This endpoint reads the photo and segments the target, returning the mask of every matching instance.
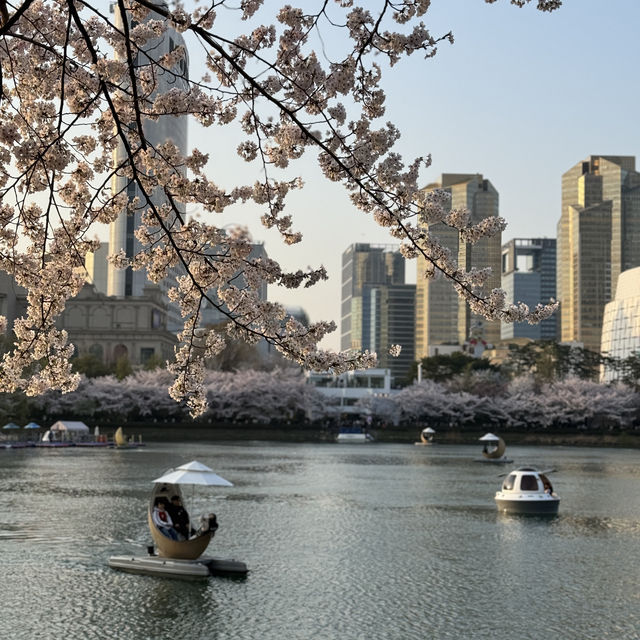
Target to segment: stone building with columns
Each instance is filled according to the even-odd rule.
[[[70,342],[75,345],[77,355],[91,354],[107,365],[114,365],[121,357],[126,357],[133,368],[142,366],[152,358],[164,361],[173,359],[174,347],[177,343],[176,335],[167,329],[167,311],[162,292],[158,287],[151,285],[144,288],[143,295],[127,299],[118,298],[98,293],[93,285],[87,283],[76,298],[69,301],[59,320],[59,326],[67,330]]]

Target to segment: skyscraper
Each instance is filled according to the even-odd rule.
[[[557,287],[561,318],[561,341],[566,342],[581,342],[587,349],[599,350],[604,307],[615,295],[616,283],[621,272],[640,264],[640,174],[635,169],[635,156],[591,156],[567,171],[562,177],[562,213],[558,224]]]
[[[136,255],[142,247],[133,232],[140,226],[142,213],[149,205],[137,184],[123,176],[117,176],[112,179],[112,191],[116,194],[125,190],[131,202],[135,197],[140,197],[140,205],[134,214],[128,214],[125,210],[110,226],[109,250],[112,255],[123,249],[128,257]],[[153,149],[170,140],[177,146],[183,155],[187,153],[187,117],[162,116],[155,121],[144,119],[142,123],[146,140]],[[141,296],[144,288],[148,284],[147,275],[144,270],[134,271],[130,268],[119,270],[109,264],[107,288],[108,295],[120,297],[132,297]],[[136,67],[144,67],[180,46],[184,46],[184,40],[177,31],[169,27],[161,37],[148,41],[136,55],[135,63]],[[155,95],[162,94],[173,88],[184,90],[188,87],[188,61],[186,54],[177,67],[171,71],[154,66],[156,82]],[[168,327],[175,332],[182,327],[179,309],[176,304],[168,302]],[[177,276],[183,272],[179,267],[171,267],[167,278],[159,284],[165,296],[170,287],[175,286]],[[127,160],[124,147],[121,142],[114,153],[114,167]],[[151,196],[151,200],[156,207],[166,202],[166,198],[159,188]],[[122,16],[116,11],[116,23],[119,27],[122,23]],[[160,17],[151,15],[149,19]]]
[[[556,297],[556,239],[544,238],[525,239],[516,238],[502,246],[502,288],[507,292],[507,303],[524,302],[532,308],[539,303],[548,303],[550,299]],[[501,340],[524,337],[533,339],[556,340],[558,320],[556,314],[537,324],[530,324],[526,322],[501,324]]]
[[[422,257],[417,260],[416,318],[416,359],[430,356],[430,347],[437,345],[463,345],[473,331],[488,343],[495,344],[500,336],[500,323],[496,321],[488,322],[471,313],[469,307],[457,294],[447,279],[443,278],[424,279],[426,264]],[[439,183],[428,185],[427,190],[442,189],[451,193],[451,209],[469,209],[472,224],[487,217],[499,215],[499,196],[494,186],[480,174],[443,174]],[[442,245],[449,249],[460,267],[467,269],[474,267],[491,267],[492,273],[487,283],[487,290],[500,287],[501,271],[501,235],[482,239],[473,245],[460,241],[458,231],[440,222],[429,226],[429,234],[439,239]]]
[[[343,253],[342,264],[341,349],[367,350],[378,353],[379,366],[391,369],[392,377],[398,382],[405,378],[414,359],[414,327],[415,285],[405,283],[405,259],[394,245],[353,244]],[[388,351],[393,344],[399,344],[403,348],[398,358],[389,356]]]

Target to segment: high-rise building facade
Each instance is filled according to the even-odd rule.
[[[605,304],[614,298],[619,273],[640,264],[640,174],[635,169],[635,158],[631,156],[591,156],[584,161],[578,163],[562,176],[562,207],[557,236],[557,297],[560,302],[561,342],[581,342],[585,348],[598,351],[600,346],[603,313]]]
[[[556,297],[556,239],[544,238],[526,239],[516,238],[502,246],[502,287],[507,295],[506,301],[511,304],[522,302],[533,308],[540,303],[546,304]],[[502,322],[501,327],[501,340],[506,340],[523,337],[538,340],[556,340],[558,333],[558,316],[555,314],[537,324],[531,324],[527,322],[511,323]]]
[[[139,196],[140,204],[134,213],[123,212],[110,226],[109,250],[112,255],[124,250],[128,258],[136,255],[142,247],[135,235],[136,229],[140,226],[142,213],[150,206],[136,182],[121,175],[113,178],[111,186],[113,193],[126,192],[130,201]],[[150,147],[155,148],[170,140],[175,144],[184,156],[187,152],[187,117],[162,116],[154,121],[145,118],[142,123],[146,139]],[[119,270],[110,265],[108,271],[107,294],[121,298],[141,296],[148,283],[146,270],[134,271],[130,268]],[[136,67],[143,67],[185,44],[183,38],[175,29],[168,28],[161,37],[148,41],[136,55],[135,63]],[[154,65],[156,85],[154,94],[161,95],[174,88],[184,90],[188,88],[188,60],[185,56],[174,70],[163,70]],[[182,326],[179,309],[175,303],[168,302],[168,327],[175,332]],[[170,287],[176,286],[176,279],[183,270],[178,266],[169,268],[168,277],[159,284],[165,298]],[[125,147],[121,142],[114,152],[114,167],[126,161]],[[167,202],[166,197],[159,188],[149,198],[156,208]],[[122,16],[116,11],[116,25],[122,25]],[[159,15],[150,14],[150,19],[160,19]]]
[[[341,349],[367,350],[378,353],[379,366],[389,369],[396,384],[404,380],[414,359],[414,337],[415,285],[405,283],[405,259],[394,245],[353,244],[343,253],[342,264]],[[389,348],[398,343],[402,348],[400,357],[391,357],[388,353]]]
[[[425,259],[419,258],[417,262],[415,353],[417,360],[430,355],[430,347],[437,345],[463,345],[476,328],[482,326],[482,339],[487,343],[494,344],[500,339],[500,323],[496,321],[488,322],[472,314],[468,306],[457,294],[448,280],[442,277],[426,279],[424,275],[426,268]],[[426,190],[443,189],[451,194],[451,209],[469,209],[471,223],[476,223],[485,218],[499,215],[499,195],[494,186],[480,174],[443,174],[439,183],[428,185]],[[429,225],[428,232],[450,250],[460,267],[467,269],[474,267],[491,267],[492,272],[487,284],[487,290],[500,287],[501,275],[501,235],[483,239],[472,245],[460,240],[458,231],[441,223]]]
[[[371,350],[375,350],[378,355],[378,367],[390,370],[394,386],[409,382],[408,375],[415,360],[414,346],[415,342],[415,292],[416,288],[414,284],[394,284],[392,285],[379,285],[375,287],[379,300],[380,310],[378,315],[379,319],[379,332],[371,333],[376,339],[371,345]],[[399,345],[403,348],[398,356],[389,355],[389,349],[390,345]]]

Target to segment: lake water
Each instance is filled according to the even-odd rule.
[[[640,451],[570,448],[508,447],[515,465],[501,466],[477,463],[480,447],[450,446],[248,443],[151,444],[139,450],[0,450],[0,544],[2,564],[0,583],[0,639],[152,639],[369,640],[452,639],[621,640],[640,639]],[[195,582],[120,573],[107,567],[109,555],[144,554],[150,539],[145,519],[151,480],[170,467],[197,459],[234,483],[233,489],[184,489],[191,515],[214,509],[221,525],[208,553],[246,562],[251,572],[245,580],[218,578]],[[498,515],[493,499],[503,471],[526,464],[558,469],[551,477],[561,501],[559,517],[550,519]]]

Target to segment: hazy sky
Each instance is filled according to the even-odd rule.
[[[565,0],[562,8],[550,14],[538,12],[533,5],[520,9],[503,0],[489,6],[482,0],[434,0],[425,21],[434,37],[453,31],[456,44],[442,44],[436,57],[428,60],[415,55],[395,67],[382,83],[388,97],[386,118],[399,126],[403,134],[397,148],[407,159],[432,153],[433,164],[423,175],[425,185],[444,173],[481,173],[493,183],[500,195],[500,213],[509,223],[502,242],[515,237],[555,236],[560,210],[561,174],[591,154],[640,155],[640,127],[639,122],[640,0]],[[302,175],[307,187],[290,201],[289,208],[305,238],[300,246],[284,248],[277,235],[262,229],[248,208],[225,216],[218,223],[240,222],[249,226],[256,241],[265,241],[267,252],[290,269],[325,264],[331,280],[304,291],[282,291],[270,286],[269,299],[304,307],[312,320],[334,319],[339,328],[323,345],[337,350],[339,343],[341,253],[354,242],[393,243],[393,239],[364,214],[352,207],[342,187],[325,181],[310,159],[292,167],[291,175]],[[192,126],[190,133],[191,144],[211,153],[210,171],[224,185],[244,180],[245,166],[235,158],[236,141],[220,128],[203,133]],[[408,263],[409,281],[415,281],[415,264]],[[192,67],[197,53],[191,52]]]

